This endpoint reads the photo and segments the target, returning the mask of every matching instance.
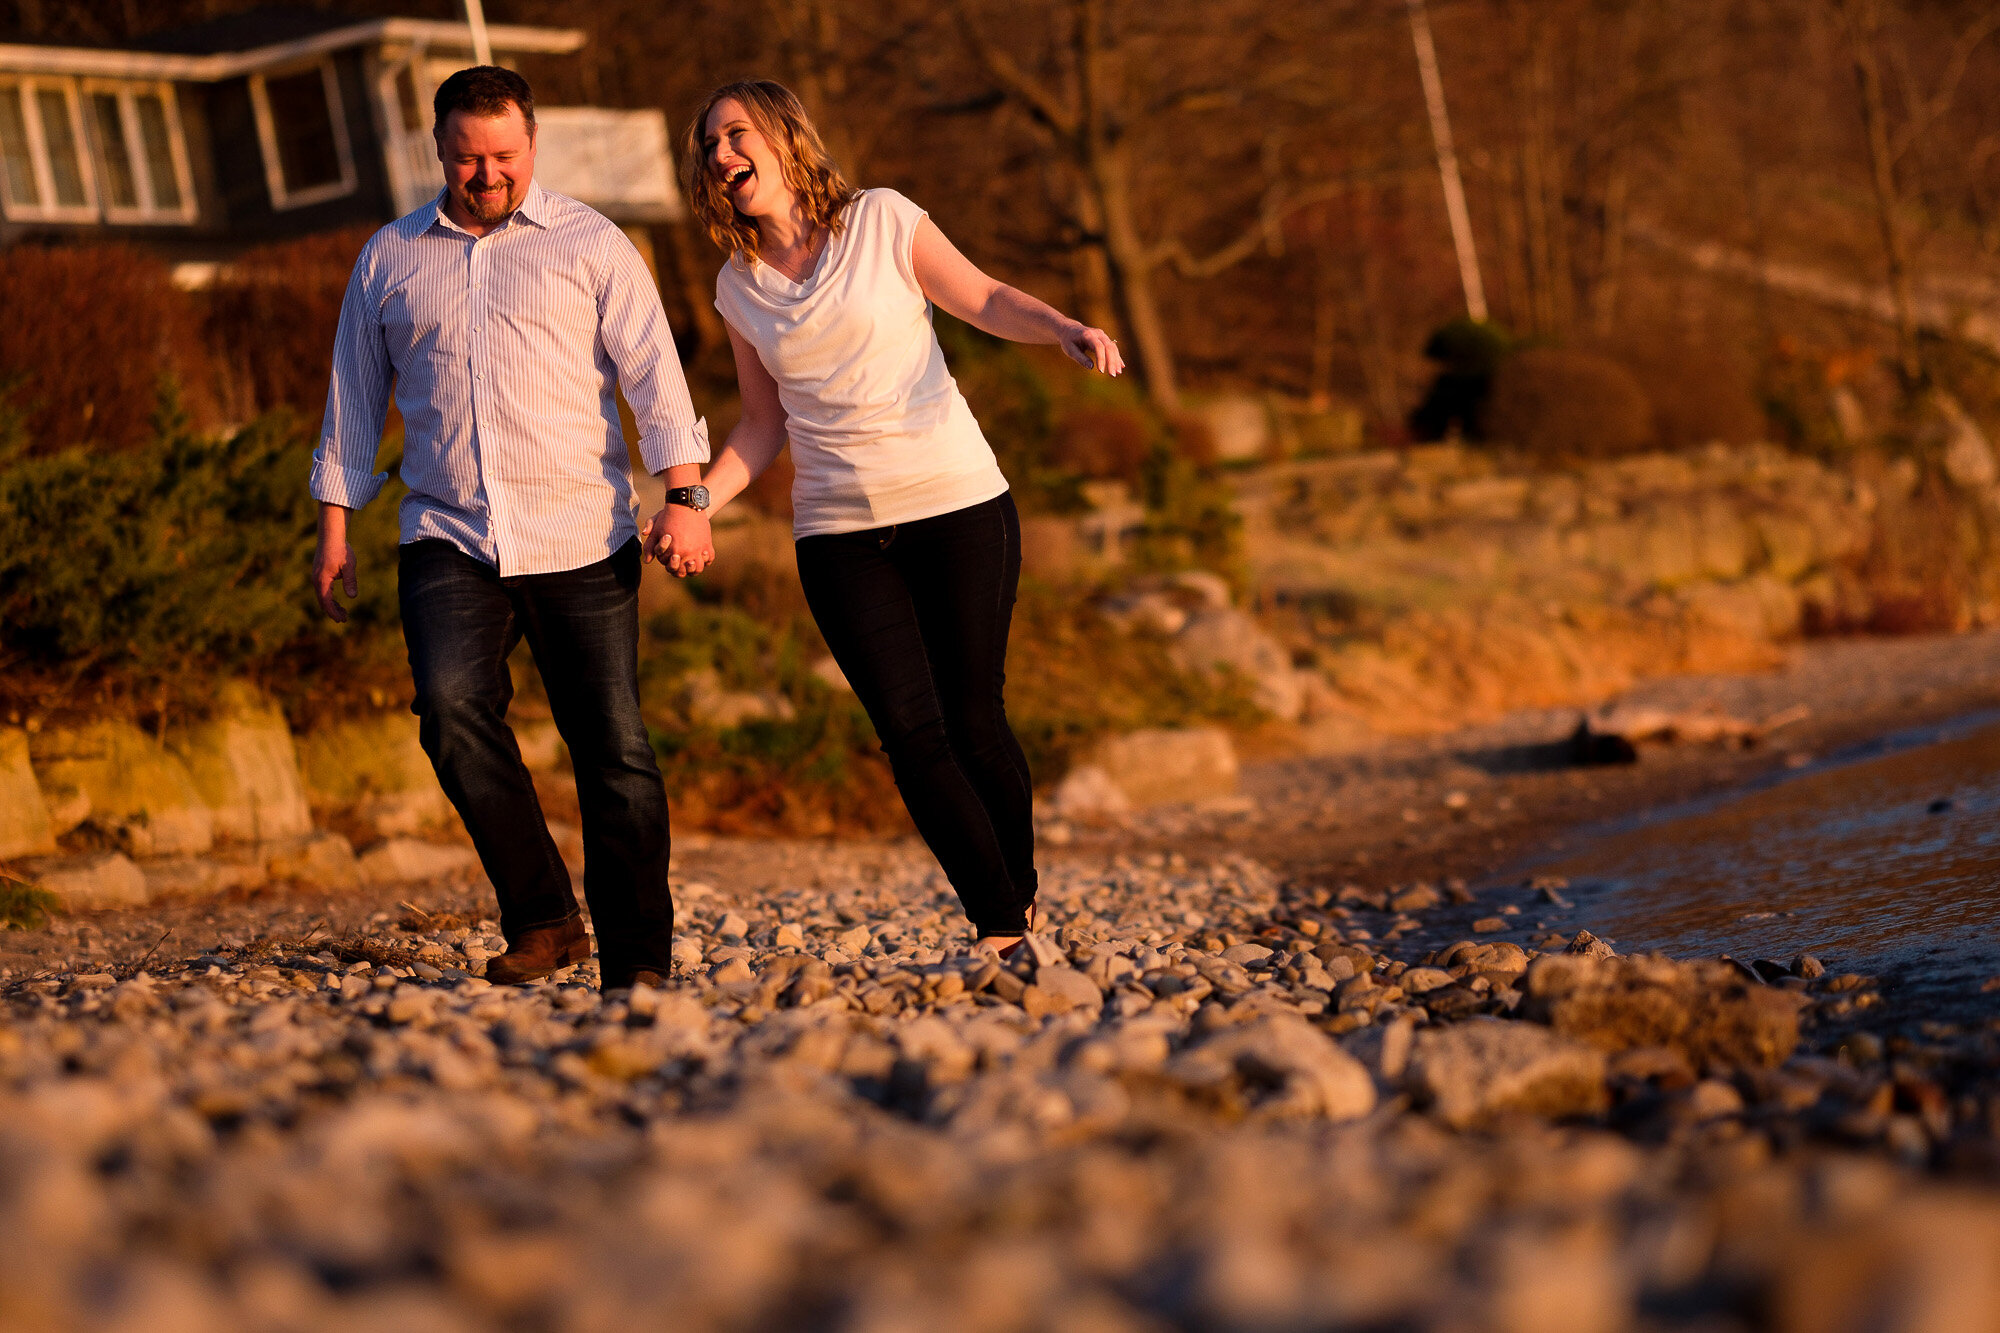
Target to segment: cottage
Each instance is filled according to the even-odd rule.
[[[387,222],[430,199],[443,184],[431,137],[431,98],[439,81],[473,62],[471,31],[462,23],[400,18],[357,20],[317,11],[260,10],[157,36],[126,48],[0,43],[0,248],[25,240],[119,239],[144,243],[186,264],[191,275],[249,245],[351,225]],[[632,228],[681,216],[661,111],[538,106],[537,179]],[[578,30],[494,24],[487,32],[497,62],[575,52],[586,39]]]

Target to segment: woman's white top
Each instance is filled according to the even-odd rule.
[[[731,259],[718,274],[716,305],[724,320],[752,346],[778,386],[795,468],[793,499],[795,537],[863,530],[940,515],[992,499],[1009,489],[988,444],[949,371],[930,320],[930,306],[915,276],[912,245],[924,211],[893,189],[862,191],[845,209],[845,226],[826,243],[815,270],[796,283],[768,264]]]

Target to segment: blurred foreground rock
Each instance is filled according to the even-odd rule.
[[[270,930],[175,939],[136,972],[96,947],[117,916],[73,926],[70,965],[0,985],[0,1324],[24,1328],[504,1329],[684,1326],[885,1329],[1397,1328],[1536,1333],[1990,1329],[2000,1320],[2000,1028],[1799,1052],[1801,1010],[1824,1023],[1867,984],[1824,975],[1764,989],[1730,966],[1552,953],[1470,938],[1409,960],[1375,937],[1394,915],[1453,911],[1444,894],[1281,885],[1253,859],[1108,856],[1044,867],[1042,932],[1008,964],[968,953],[955,900],[919,849],[816,845],[746,865],[740,883],[683,885],[673,985],[600,994],[591,964],[528,988],[490,988],[477,975],[503,946],[483,887],[467,887],[328,933],[273,905]],[[320,838],[296,852],[359,873],[345,844]],[[158,927],[135,912],[129,935],[151,945]]]

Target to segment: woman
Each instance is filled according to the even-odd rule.
[[[1020,525],[1004,476],[948,370],[929,318],[932,303],[988,333],[1019,342],[1058,344],[1081,365],[1116,376],[1124,366],[1112,339],[985,275],[964,258],[916,205],[890,189],[857,190],[839,176],[798,98],[774,81],[731,83],[708,96],[687,132],[686,194],[711,237],[731,256],[718,275],[716,305],[730,330],[744,413],[705,476],[709,513],[737,498],[791,440],[797,564],[808,604],[836,660],[874,723],[913,821],[949,877],[978,935],[975,947],[1010,954],[1031,922],[1036,891],[1029,769],[1003,709],[1004,660],[1020,565]],[[649,527],[648,550],[681,573],[697,572],[713,557],[704,528],[669,508]],[[668,525],[680,527],[679,550],[669,550]]]

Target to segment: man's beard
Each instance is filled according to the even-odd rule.
[[[471,217],[482,224],[491,225],[504,221],[515,209],[514,190],[510,183],[483,194],[475,193],[468,188],[460,187],[454,191],[461,205]]]

